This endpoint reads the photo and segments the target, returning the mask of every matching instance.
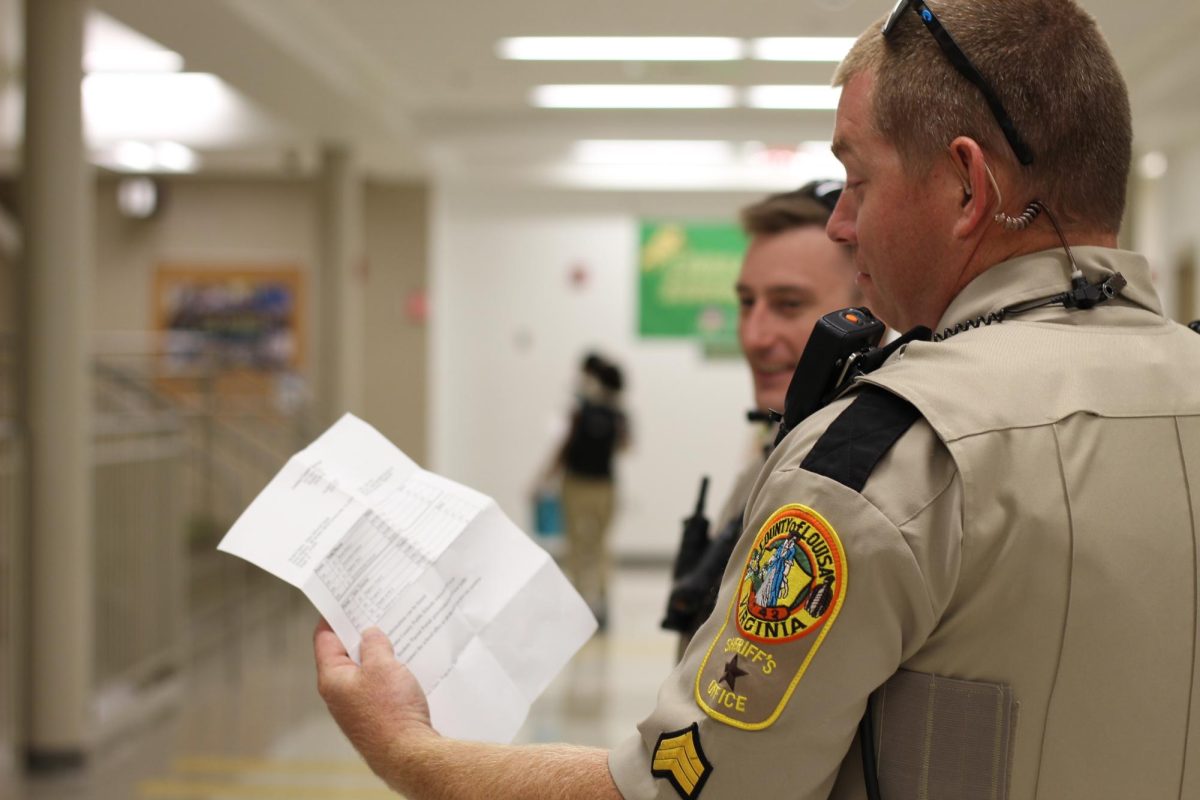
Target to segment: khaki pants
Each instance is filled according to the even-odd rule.
[[[614,485],[611,479],[585,478],[568,474],[563,477],[562,498],[566,544],[566,570],[568,577],[601,622],[605,622],[610,558],[607,545],[608,534],[614,508]]]

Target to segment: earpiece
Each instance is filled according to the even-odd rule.
[[[1003,204],[1003,198],[998,184],[989,166],[985,162],[984,166],[997,198],[997,211],[993,218],[995,222],[1001,225],[1008,231],[1020,231],[1026,229],[1043,210],[1042,204],[1036,200],[1030,202],[1019,216],[1013,217],[1007,214],[1002,210]]]

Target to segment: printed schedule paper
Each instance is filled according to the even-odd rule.
[[[597,628],[593,615],[553,561],[484,494],[422,469],[366,422],[348,413],[305,449],[291,458],[235,523],[217,548],[246,560],[301,589],[330,624],[357,662],[363,629],[376,625],[387,633],[398,658],[408,665],[428,695],[434,729],[453,738],[511,742],[536,698]]]

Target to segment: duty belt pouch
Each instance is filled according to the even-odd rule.
[[[879,689],[874,698],[879,782],[883,798],[912,798],[916,800],[1008,800],[1017,707],[1010,686],[967,681],[902,670]]]

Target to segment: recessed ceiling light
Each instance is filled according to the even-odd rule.
[[[737,60],[745,57],[746,46],[744,40],[728,37],[514,37],[500,40],[497,44],[497,53],[501,58],[521,60],[593,61],[704,61]]]
[[[844,169],[830,151],[830,143],[817,141],[767,145],[761,142],[741,142],[714,140],[585,140],[574,143],[570,159],[544,172],[542,177],[555,185],[602,190],[671,190],[678,191],[769,190],[778,191],[794,188],[811,180],[844,177]]]
[[[160,141],[155,144],[154,148],[156,163],[160,169],[171,172],[192,172],[196,170],[199,163],[199,159],[195,151],[188,147],[179,143],[170,141]]]
[[[643,109],[718,108],[730,108],[736,105],[736,93],[733,87],[718,85],[665,85],[631,84],[603,85],[599,84],[582,84],[578,85],[545,85],[535,87],[531,97],[533,105],[546,108],[639,108]]]
[[[572,146],[571,161],[582,164],[656,165],[673,164],[699,165],[728,163],[735,158],[735,148],[731,142],[718,140],[580,140]]]
[[[148,172],[154,169],[156,162],[156,156],[153,146],[145,142],[127,141],[118,144],[112,151],[111,162],[114,166],[125,171],[136,172]]]
[[[752,108],[771,109],[793,109],[816,110],[836,109],[841,92],[841,88],[821,85],[761,85],[747,88],[745,92],[745,105]]]
[[[96,157],[98,163],[118,171],[140,173],[165,172],[183,173],[196,171],[199,165],[199,157],[195,151],[177,142],[163,141],[152,143],[127,139],[99,152]]]
[[[771,37],[755,39],[750,43],[750,51],[753,58],[761,60],[780,61],[830,62],[838,63],[843,60],[856,39],[852,37]]]

